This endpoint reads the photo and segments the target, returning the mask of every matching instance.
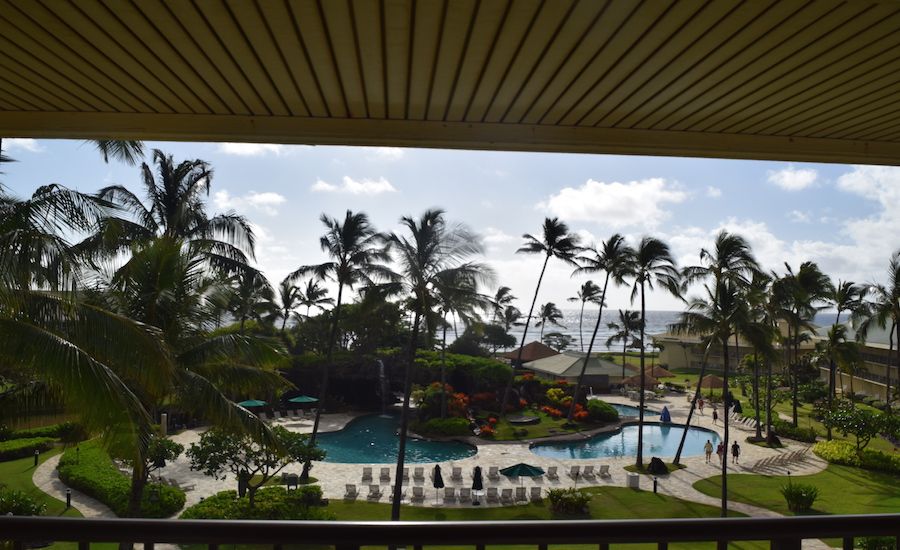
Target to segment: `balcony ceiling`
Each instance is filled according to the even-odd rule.
[[[897,1],[697,0],[451,0],[0,0],[0,135],[40,137],[112,137],[145,139],[379,145],[722,157],[886,164],[900,164],[900,5]]]

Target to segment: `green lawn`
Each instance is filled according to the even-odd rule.
[[[540,417],[540,423],[532,425],[518,426],[510,424],[505,418],[499,418],[496,427],[496,432],[493,439],[497,441],[523,440],[584,431],[604,425],[579,423],[575,427],[565,428],[566,417],[555,419],[543,412],[526,409],[520,413],[526,416],[536,416]],[[522,429],[526,430],[525,435],[516,435],[514,430],[519,430],[520,434]],[[567,413],[568,409],[562,408],[563,413]]]
[[[825,471],[814,475],[793,477],[793,482],[814,485],[819,489],[819,497],[813,507],[814,513],[825,514],[849,514],[894,513],[900,512],[900,476],[896,476],[837,465],[829,465]],[[766,476],[742,474],[728,475],[729,499],[769,509],[785,515],[791,515],[779,490],[788,480],[788,476]],[[710,496],[719,497],[721,489],[721,475],[697,481],[693,487]]]

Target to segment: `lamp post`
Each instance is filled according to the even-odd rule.
[[[66,491],[66,509],[72,508],[71,507],[71,489],[67,488]]]
[[[35,449],[34,454],[34,466],[36,467],[38,466],[39,458],[39,450]]]

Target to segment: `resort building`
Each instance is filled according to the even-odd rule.
[[[888,330],[874,327],[869,330],[865,343],[860,348],[863,364],[851,375],[838,369],[836,385],[839,391],[846,393],[851,391],[868,396],[877,397],[883,401],[887,401],[887,374],[890,367],[891,392],[896,396],[899,372],[896,363],[896,342],[894,346],[893,356],[889,354],[890,348]],[[820,327],[812,338],[814,342],[825,340],[830,326]],[[828,366],[820,366],[820,376],[822,380],[828,381]],[[854,339],[856,335],[855,331],[848,324],[848,339]]]
[[[565,380],[571,383],[576,383],[584,363],[585,353],[566,351],[552,356],[525,363],[522,368],[535,373],[536,377],[555,380]],[[623,366],[603,358],[600,354],[592,354],[588,362],[588,366],[585,373],[584,384],[597,392],[606,392],[611,386],[621,385],[623,378],[622,374]],[[636,368],[626,364],[625,369],[625,378],[632,376],[640,371]]]

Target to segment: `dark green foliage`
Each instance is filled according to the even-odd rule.
[[[781,487],[780,491],[787,503],[788,509],[795,513],[804,513],[810,511],[814,502],[818,498],[819,492],[818,488],[812,485],[791,482]]]
[[[461,436],[472,435],[469,425],[468,419],[456,417],[458,418],[433,418],[414,427],[413,431],[422,435],[433,436]]]
[[[63,454],[58,467],[60,479],[67,485],[97,499],[108,506],[120,517],[127,515],[129,497],[131,489],[130,479],[118,471],[107,453],[95,441],[80,445],[80,452],[71,447]],[[166,518],[176,513],[184,506],[185,494],[181,489],[165,485],[150,483],[144,491],[141,506],[141,517],[154,518]]]
[[[249,506],[248,499],[237,498],[237,493],[233,490],[218,493],[186,509],[180,517],[184,519],[246,519],[269,520],[330,520],[334,518],[323,505],[321,489],[315,485],[302,486],[295,490],[288,491],[280,487],[271,487],[260,490],[257,494],[254,507]]]
[[[0,516],[12,515],[17,516],[35,516],[42,515],[46,508],[46,504],[38,502],[26,493],[22,491],[7,489],[0,485]]]
[[[855,437],[857,450],[863,450],[873,438],[882,433],[886,433],[896,429],[896,422],[887,413],[858,408],[848,401],[844,400],[835,404],[830,410],[824,408],[819,411],[822,416],[822,421],[825,426],[838,430],[845,436],[851,434]]]
[[[619,416],[618,411],[609,404],[604,401],[596,399],[587,400],[587,408],[589,419],[593,421],[612,422],[619,420]]]
[[[858,451],[852,443],[837,440],[818,442],[813,449],[814,453],[830,463],[858,467],[869,470],[891,473],[900,475],[900,457],[879,451],[868,449]]]
[[[798,387],[798,396],[801,401],[809,403],[815,403],[815,402],[826,398],[828,394],[828,387],[827,383],[817,379]]]
[[[813,428],[793,427],[790,422],[779,419],[773,419],[772,425],[775,432],[779,437],[784,437],[798,441],[810,443],[815,443],[817,436],[817,431]]]
[[[510,366],[494,359],[460,354],[447,353],[445,359],[448,379],[456,390],[468,393],[474,393],[480,391],[496,391],[501,388],[510,376],[511,370]],[[417,350],[416,367],[423,380],[429,382],[439,378],[441,363],[440,352],[421,350]]]
[[[33,455],[35,451],[43,452],[49,449],[53,446],[55,439],[48,437],[36,437],[32,438],[14,439],[0,443],[0,461],[6,461],[25,457]]]
[[[855,543],[855,547],[864,550],[897,550],[896,537],[886,536],[881,537],[861,537],[856,539]]]
[[[550,489],[548,492],[548,498],[551,508],[555,513],[563,515],[583,515],[587,513],[588,505],[591,499],[590,495],[581,491],[571,488],[566,489]]]

